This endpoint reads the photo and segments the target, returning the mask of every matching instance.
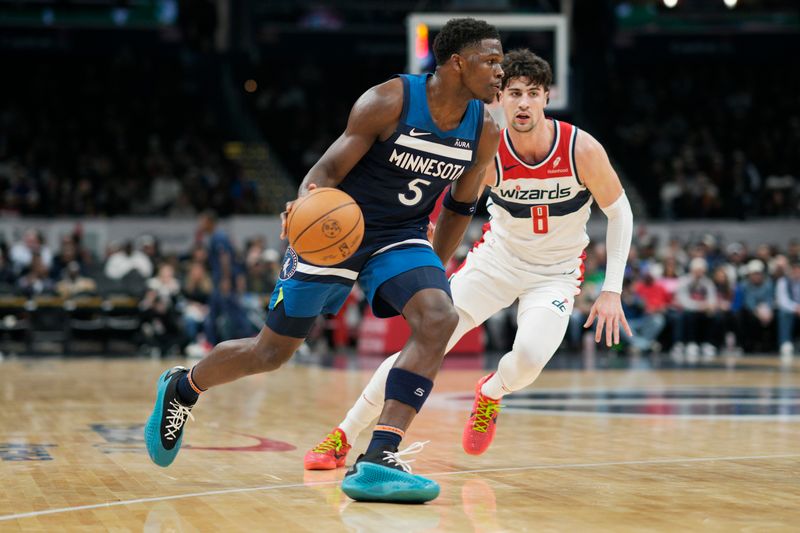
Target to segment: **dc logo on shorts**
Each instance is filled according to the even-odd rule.
[[[290,247],[287,250],[283,263],[279,276],[280,280],[288,280],[293,276],[297,269],[298,261],[298,257],[296,252]]]
[[[566,298],[562,300],[555,300],[550,303],[562,312],[562,313],[566,312],[566,303],[567,305],[568,301]]]

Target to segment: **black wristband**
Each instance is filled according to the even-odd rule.
[[[456,201],[452,196],[451,189],[448,189],[444,197],[442,206],[460,215],[467,216],[473,216],[476,210],[477,200],[473,203],[468,203]]]

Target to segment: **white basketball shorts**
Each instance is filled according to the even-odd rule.
[[[470,316],[476,325],[482,323],[495,313],[511,305],[515,300],[519,299],[519,315],[532,308],[546,308],[561,317],[569,317],[572,311],[575,297],[579,292],[583,274],[582,257],[554,265],[533,265],[516,257],[493,236],[491,231],[486,231],[483,239],[470,251],[461,267],[452,275],[450,282],[454,305]]]

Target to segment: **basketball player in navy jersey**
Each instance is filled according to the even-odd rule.
[[[491,188],[487,205],[492,219],[458,271],[451,277],[451,290],[460,320],[446,350],[450,350],[464,334],[518,299],[518,327],[512,350],[503,356],[496,371],[477,381],[473,408],[461,434],[464,452],[475,455],[484,453],[493,440],[502,396],[532,384],[562,342],[583,275],[584,248],[590,242],[585,229],[593,199],[609,220],[606,238],[607,258],[604,286],[584,326],[588,327],[597,319],[595,338],[599,343],[604,333],[607,346],[620,342],[620,328],[631,334],[622,309],[620,296],[633,227],[633,216],[623,188],[602,146],[589,134],[568,123],[544,116],[553,74],[548,63],[528,50],[516,50],[506,53],[502,64],[504,75],[500,103],[509,127],[503,131],[495,163],[486,171],[486,185]],[[373,422],[382,407],[385,378],[393,362],[394,355],[383,362],[343,421],[324,440],[305,455],[305,469],[332,469],[342,462],[360,432]]]
[[[499,128],[483,105],[493,101],[500,90],[502,50],[497,29],[482,21],[466,18],[449,20],[432,44],[437,64],[434,75],[400,75],[366,91],[353,106],[344,132],[309,171],[299,188],[299,198],[315,187],[338,187],[351,195],[362,208],[366,232],[360,248],[342,263],[328,269],[308,264],[289,248],[272,298],[266,324],[257,337],[223,342],[189,371],[177,366],[159,377],[155,408],[144,430],[150,458],[160,466],[169,466],[180,448],[184,425],[201,391],[252,374],[276,370],[291,357],[304,340],[318,313],[337,313],[357,278],[377,317],[404,316],[413,333],[386,379],[385,405],[366,453],[360,457],[343,482],[342,489],[355,500],[423,502],[437,497],[440,488],[434,481],[412,474],[403,454],[419,451],[418,443],[403,452],[397,451],[404,432],[429,395],[447,343],[458,321],[443,268],[462,239],[481,190],[486,167],[492,162],[498,146]],[[432,244],[426,238],[428,218],[440,193],[450,185]]]

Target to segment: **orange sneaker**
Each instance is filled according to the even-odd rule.
[[[493,373],[480,379],[477,384],[475,398],[470,416],[463,430],[462,445],[465,452],[472,455],[480,455],[488,449],[494,437],[496,426],[496,419],[501,408],[500,400],[489,398],[481,393],[481,386],[495,374]]]
[[[304,468],[307,470],[331,470],[345,466],[346,456],[351,447],[347,442],[346,434],[338,427],[328,434],[324,440],[306,454],[304,458]]]

